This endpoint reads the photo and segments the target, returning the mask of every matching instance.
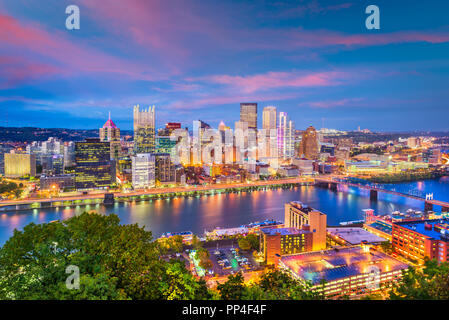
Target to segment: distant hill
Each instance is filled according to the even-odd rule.
[[[20,142],[43,141],[47,140],[50,137],[55,137],[65,141],[81,141],[87,138],[98,137],[99,133],[99,129],[75,129],[53,128],[22,127],[0,127],[0,142]],[[132,137],[133,132],[129,130],[123,130],[120,135],[131,135]]]

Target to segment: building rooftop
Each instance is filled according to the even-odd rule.
[[[383,223],[380,221],[376,221],[369,225],[369,226],[383,232],[391,235],[392,231],[392,227],[391,225],[387,223]]]
[[[345,228],[339,227],[341,228],[327,228],[327,232],[331,234],[332,236],[340,238],[352,245],[361,244],[364,240],[368,243],[372,243],[383,242],[386,240],[385,239],[371,233],[362,228]]]
[[[283,235],[293,235],[298,234],[311,232],[309,231],[303,230],[290,227],[288,228],[277,228],[267,227],[265,228],[261,228],[260,231],[267,235],[274,235],[278,234]]]
[[[433,219],[427,220],[407,221],[394,223],[415,232],[425,235],[427,237],[437,240],[449,241],[449,219]]]
[[[373,270],[373,266],[377,267],[381,273],[385,272],[396,271],[408,268],[408,265],[385,254],[377,251],[371,250],[365,252],[361,246],[356,246],[352,247],[344,247],[323,251],[317,251],[299,254],[284,256],[280,259],[281,263],[290,270],[293,274],[302,279],[310,281],[314,285],[318,285],[323,278],[327,282],[335,281],[353,276],[369,273]]]

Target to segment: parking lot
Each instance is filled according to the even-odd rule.
[[[255,262],[251,252],[242,252],[235,248],[231,247],[223,247],[225,248],[213,249],[209,249],[210,254],[210,258],[213,264],[212,273],[216,276],[224,276],[235,273],[240,272],[248,272],[253,271],[259,269],[259,266],[257,262]]]

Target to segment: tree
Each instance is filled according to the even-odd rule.
[[[385,241],[380,244],[380,245],[383,251],[388,254],[391,254],[393,251],[392,243],[389,241]]]
[[[167,249],[171,250],[174,252],[179,253],[183,251],[183,239],[181,235],[176,235],[171,237],[166,240],[166,245]]]
[[[267,299],[286,300],[302,300],[319,299],[320,297],[318,294],[311,290],[311,286],[307,283],[306,285],[301,283],[297,280],[293,278],[288,274],[279,270],[272,270],[264,273],[261,277],[257,285],[261,288],[265,295]]]
[[[115,214],[105,215],[84,212],[80,215],[64,221],[37,225],[32,223],[28,225],[21,231],[15,230],[13,235],[0,250],[0,299],[179,299],[198,298],[197,291],[202,298],[206,289],[205,284],[196,280],[179,261],[167,262],[160,258],[161,253],[157,244],[152,241],[152,234],[136,225],[120,225],[120,220]],[[65,282],[68,276],[65,271],[68,265],[78,266],[80,273],[80,289],[67,289]]]
[[[259,251],[260,249],[260,245],[259,236],[255,234],[248,234],[246,238],[250,242],[251,246],[251,249]]]
[[[390,299],[422,300],[426,300],[430,299],[435,300],[449,300],[449,262],[439,263],[435,260],[426,260],[422,270],[414,267],[411,267],[403,272],[402,279],[396,284],[392,286],[392,290],[390,292]]]
[[[213,265],[211,260],[210,259],[210,254],[208,250],[203,248],[201,248],[196,251],[195,258],[199,260],[199,266],[204,269],[207,270],[211,269]]]
[[[259,239],[258,235],[254,234],[248,234],[247,236],[239,238],[238,243],[240,249],[245,251],[248,250],[259,250]]]
[[[202,248],[202,243],[199,238],[195,235],[193,235],[192,240],[192,246],[195,250],[199,250],[197,249]]]
[[[244,282],[244,278],[240,272],[236,274],[228,276],[228,280],[225,283],[217,285],[217,289],[220,295],[221,299],[226,300],[240,300],[244,296],[246,289]]]
[[[251,249],[251,244],[248,240],[247,238],[241,238],[238,240],[238,244],[240,248],[240,249],[246,251]]]

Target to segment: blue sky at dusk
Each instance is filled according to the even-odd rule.
[[[30,126],[76,128],[98,128],[106,121],[110,110],[114,122],[122,129],[132,129],[132,105],[156,105],[157,126],[167,122],[181,122],[190,127],[193,120],[200,119],[216,127],[221,120],[232,127],[239,117],[239,102],[259,102],[259,123],[263,107],[273,105],[289,114],[299,130],[311,125],[346,130],[355,130],[358,126],[376,131],[407,130],[448,130],[449,111],[449,1],[360,0],[265,1],[219,0],[126,0],[0,0],[0,126]],[[81,29],[68,31],[65,27],[65,8],[71,4],[79,5],[81,15]],[[380,9],[380,30],[367,30],[365,26],[365,7],[375,3]]]

